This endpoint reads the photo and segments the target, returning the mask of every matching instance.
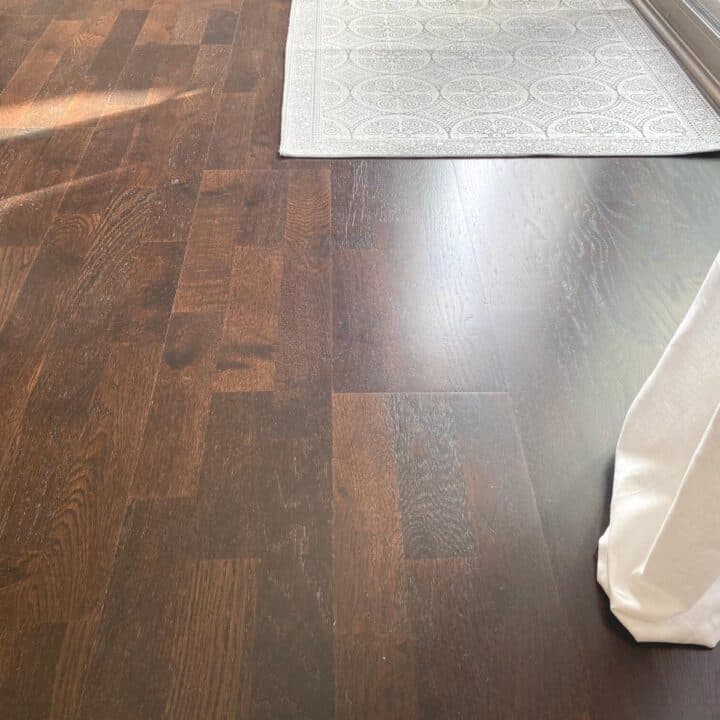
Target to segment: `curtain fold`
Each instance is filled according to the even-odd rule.
[[[720,254],[680,327],[628,412],[617,447],[610,524],[599,543],[598,580],[608,594],[612,611],[638,641],[658,641],[715,646],[720,640]]]

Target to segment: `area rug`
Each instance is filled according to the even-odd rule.
[[[293,0],[287,45],[281,155],[316,157],[387,156],[664,155],[720,151],[720,117],[628,0]]]

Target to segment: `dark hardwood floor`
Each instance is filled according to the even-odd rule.
[[[613,619],[594,578],[595,544],[607,521],[614,446],[626,410],[693,298],[720,244],[720,162],[719,158],[470,160],[465,161],[289,160],[277,158],[288,0],[0,0],[0,719],[13,720],[273,719],[719,720],[720,651],[636,645]]]

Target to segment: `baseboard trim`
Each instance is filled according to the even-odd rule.
[[[704,23],[698,15],[697,19],[696,36],[702,34],[702,46],[715,45],[715,54],[710,58],[715,61],[713,67],[709,67],[708,62],[703,58],[707,53],[700,52],[688,43],[690,41],[669,24],[668,20],[654,5],[652,0],[632,0],[637,9],[660,38],[672,51],[699,87],[720,112],[720,46],[716,43],[720,42],[710,27],[700,29]],[[688,8],[688,19],[692,11]],[[674,2],[676,9],[679,3]]]

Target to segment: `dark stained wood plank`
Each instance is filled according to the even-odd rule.
[[[45,146],[41,155],[27,167],[21,182],[16,187],[6,189],[6,199],[0,201],[0,245],[39,245],[59,208],[67,188],[67,183],[73,176],[90,139],[91,131],[87,128],[70,128],[56,131]]]
[[[232,199],[233,194],[226,191],[225,178],[218,178],[215,173],[205,173],[202,181],[188,241],[186,254],[175,300],[175,312],[224,312],[228,298],[233,252],[233,234],[236,228]]]
[[[93,86],[98,89],[111,87],[124,67],[147,16],[147,11],[127,9],[120,12],[107,37],[99,49],[88,69],[88,74],[93,80]]]
[[[120,167],[127,152],[136,124],[136,119],[131,112],[120,112],[116,114],[109,114],[99,119],[98,123],[92,134],[88,145],[75,174],[76,178],[90,177],[116,170]],[[113,103],[116,96],[108,102]]]
[[[231,293],[222,334],[222,340],[217,357],[215,389],[222,392],[273,390],[274,386],[275,368],[275,357],[277,350],[280,295],[283,264],[283,256],[279,253],[248,247],[238,246],[234,252]]]
[[[72,284],[76,271],[69,257],[51,248],[39,255],[33,266],[17,299],[12,313],[0,332],[1,347],[0,364],[3,372],[2,399],[0,406],[0,469],[7,461],[8,451],[18,429],[29,397],[37,378],[37,374],[48,351],[47,340],[57,318],[62,295]]]
[[[206,167],[216,169],[231,169],[244,167],[251,145],[252,121],[255,111],[256,96],[251,92],[227,92],[223,93]],[[232,73],[232,65],[228,72]],[[227,82],[231,82],[229,76]]]
[[[256,562],[252,560],[218,560],[194,562],[187,570],[189,591],[186,608],[174,634],[172,655],[175,671],[169,688],[163,718],[216,718],[249,717],[252,677],[249,661],[254,643],[254,619],[256,600]]]
[[[224,248],[222,255],[224,266],[228,268],[232,243],[249,246],[278,247],[282,244],[285,223],[288,177],[285,172],[271,171],[240,172],[229,170],[212,170],[204,173],[194,217],[188,252],[194,252],[194,245],[211,244]]]
[[[195,557],[193,548],[197,540],[193,518],[193,502],[187,499],[133,502],[126,517],[89,669],[78,715],[79,720],[88,720],[102,717],[111,720],[150,718],[163,718],[174,669],[173,633],[187,609],[189,601],[188,561]]]
[[[666,649],[634,646],[608,613],[607,600],[595,587],[593,559],[599,534],[606,526],[614,450],[625,413],[692,300],[718,248],[713,229],[718,223],[718,165],[712,158],[674,163],[668,159],[639,159],[631,162],[562,160],[552,163],[488,163],[481,166],[463,162],[456,166],[470,229],[479,240],[485,282],[503,366],[514,402],[559,587],[587,666],[601,668],[590,683],[592,716],[610,714],[628,719],[649,712],[662,719],[696,713],[698,695],[711,705],[715,697],[705,691],[718,669],[710,654],[681,655]],[[678,686],[678,673],[689,690],[687,695],[668,692]],[[494,200],[492,208],[482,201],[491,187]],[[621,692],[624,700],[619,708],[612,698]]]
[[[27,246],[0,246],[0,331],[11,313],[18,295],[23,286],[37,253],[37,247]]]
[[[227,75],[224,92],[230,94],[249,94],[259,90],[259,84],[262,76],[263,56],[263,51],[250,45],[243,41],[242,37],[245,30],[248,26],[240,20],[239,41],[234,43]],[[250,132],[247,133],[249,139]]]
[[[198,47],[191,45],[165,45],[155,43],[146,45],[136,45],[129,55],[118,83],[118,88],[134,90],[167,87],[174,89],[185,87],[190,77],[198,52]],[[163,146],[153,146],[159,152]]]
[[[255,647],[251,659],[254,674],[250,717],[305,716],[327,716],[332,707],[332,654],[329,600],[329,508],[327,502],[329,475],[329,439],[310,424],[302,437],[290,437],[284,430],[288,408],[269,393],[223,393],[213,398],[197,503],[200,515],[202,555],[213,557],[259,556]],[[274,671],[280,661],[285,669],[282,674]]]
[[[333,606],[335,662],[335,717],[340,718],[370,717],[377,718],[414,718],[418,716],[417,695],[407,604],[407,579],[403,562],[404,554],[395,455],[396,438],[391,397],[379,395],[335,395],[333,402]]]
[[[99,613],[92,613],[83,618],[67,623],[54,674],[54,681],[49,720],[63,720],[76,717],[78,712],[87,674],[90,666],[90,662],[95,645],[95,635],[99,619]]]
[[[54,333],[44,363],[30,395],[24,418],[8,461],[6,477],[13,480],[0,486],[3,499],[2,543],[21,562],[29,556],[32,570],[19,590],[27,597],[22,611],[40,620],[75,618],[98,606],[104,594],[140,440],[140,426],[144,420],[161,344],[148,341],[140,348],[111,344],[114,336],[122,339],[117,320],[138,295],[147,299],[146,313],[162,312],[156,304],[156,296],[147,292],[148,276],[139,270],[159,265],[152,256],[153,246],[132,247],[141,239],[149,203],[136,194],[121,197],[98,228],[95,243],[88,255]],[[66,569],[60,578],[55,577],[58,566]],[[163,245],[159,258],[174,246]]]
[[[165,337],[185,250],[184,243],[166,243],[144,242],[126,257],[126,269],[133,274],[129,284],[133,291],[119,297],[112,320],[112,337],[117,342],[134,343],[140,345],[147,343],[161,343]],[[152,225],[152,214],[143,229],[142,236],[143,240],[147,239],[147,229]],[[155,206],[153,195],[148,196],[152,213]]]
[[[292,484],[279,487],[287,520],[282,521],[280,538],[264,556],[258,578],[258,608],[252,717],[304,716],[315,717],[331,716],[333,706],[330,523],[331,408],[330,403],[330,266],[329,243],[330,209],[330,177],[327,169],[309,173],[291,173],[283,247],[284,263],[279,316],[279,347],[276,360],[277,432],[290,441],[281,478]],[[279,675],[272,669],[282,662],[287,674]]]
[[[62,319],[65,335],[74,338],[73,330],[66,330],[74,323],[83,327],[82,300],[103,282],[102,263],[114,253],[123,253],[123,238],[131,243],[147,222],[148,202],[144,193],[129,193],[120,185],[115,187],[102,178],[99,183],[84,184],[77,191],[89,205],[78,207],[79,197],[72,192],[68,194],[49,230],[47,243],[41,248],[16,301],[13,312],[0,332],[0,366],[4,380],[0,405],[0,468],[19,426],[29,397],[39,377],[39,372],[48,353],[50,340],[57,331],[57,324]],[[97,309],[91,300],[85,304],[96,314],[108,311],[102,302]],[[88,337],[79,331],[78,337]],[[112,192],[107,196],[108,186]]]
[[[128,515],[108,597],[79,717],[135,718],[226,717],[247,716],[251,677],[247,661],[253,645],[255,601],[255,562],[251,560],[195,560],[197,538],[191,500],[135,502]],[[150,643],[142,630],[149,624],[163,625],[163,633],[154,633]]]
[[[448,432],[443,422],[434,424],[430,403],[448,404],[454,415],[453,438],[462,467],[469,498],[477,551],[472,557],[412,561],[408,562],[410,606],[421,718],[472,718],[485,714],[494,717],[585,718],[589,703],[585,690],[591,668],[583,667],[555,586],[555,582],[522,450],[514,427],[511,402],[507,395],[456,394],[447,396],[431,396],[426,407],[428,425],[443,436]],[[552,670],[548,672],[548,659],[552,657]]]
[[[264,43],[267,37],[273,36],[278,27],[272,25],[272,32],[268,34],[271,16],[278,17],[278,13],[273,11],[278,9],[277,0],[272,0],[268,2],[261,0],[242,0],[240,11],[238,34],[236,40],[236,47],[241,46],[258,49],[265,49]]]
[[[198,471],[204,446],[204,439],[214,375],[216,353],[220,338],[222,314],[174,314],[170,321],[143,443],[132,489],[133,497],[193,496],[196,490]]]
[[[502,391],[504,382],[496,351],[476,249],[464,223],[459,195],[450,164],[443,162],[419,163],[413,162],[391,171],[397,165],[370,165],[346,179],[349,168],[342,168],[333,190],[333,290],[334,390],[345,392],[382,391]],[[366,213],[356,213],[353,197],[381,193],[380,187],[387,191],[389,209],[377,216],[374,207]],[[372,247],[365,247],[368,237],[373,238]],[[341,192],[337,182],[346,182]]]
[[[0,166],[2,170],[2,176],[0,176],[0,189],[3,199],[17,192],[19,188],[22,188],[28,174],[28,168],[33,167],[51,139],[50,135],[46,134],[10,139],[0,145]]]
[[[257,83],[255,87],[255,104],[250,147],[244,167],[255,169],[279,169],[288,163],[279,157],[277,151],[280,139],[282,92],[282,80],[284,73],[284,59],[282,54],[270,50],[264,40],[254,36],[261,27],[265,28],[261,36],[267,33],[274,37],[287,37],[288,8],[286,4],[275,0],[261,3],[257,0],[248,0],[243,5],[236,43],[257,51],[255,55],[258,70]],[[236,91],[242,90],[244,80],[248,80],[247,73],[240,72],[235,75],[237,85],[227,87]],[[262,17],[243,25],[243,16],[245,12]],[[315,161],[296,161],[292,164],[299,168],[305,165],[312,166]]]
[[[403,396],[393,399],[391,409],[395,432],[395,452],[405,556],[413,559],[469,555],[475,550],[469,524],[463,460],[456,444],[456,421],[451,403],[445,402],[433,394],[410,397]]]
[[[222,44],[227,45],[232,44],[238,19],[238,14],[229,10],[217,9],[210,12],[204,34],[202,40],[202,44]]]
[[[324,403],[331,387],[331,293],[332,281],[330,243],[331,200],[329,167],[318,164],[311,170],[292,171],[289,176],[288,196],[283,245],[284,264],[280,306],[279,349],[276,365],[276,380],[280,389],[287,394],[296,393]]]
[[[62,620],[78,620],[101,608],[118,539],[128,492],[141,441],[141,428],[147,413],[148,401],[159,353],[159,347],[148,346],[141,351],[120,345],[112,348],[101,376],[94,384],[88,377],[88,387],[97,389],[80,421],[74,422],[51,410],[49,398],[43,398],[45,406],[38,410],[32,397],[29,412],[38,411],[42,424],[36,419],[21,430],[21,442],[15,462],[9,470],[18,483],[38,476],[46,483],[45,494],[31,498],[39,507],[31,508],[14,498],[9,510],[19,516],[12,519],[3,535],[4,547],[16,549],[16,556],[9,561],[22,572],[22,579],[13,589],[18,595],[18,621],[35,623]],[[50,437],[41,443],[35,434],[38,424]],[[63,434],[62,446],[56,441],[60,430]],[[26,515],[24,523],[19,526],[20,512]],[[79,406],[83,399],[79,393],[74,407]],[[32,463],[25,459],[32,452]],[[40,391],[46,390],[41,379]],[[13,536],[7,531],[15,528]]]
[[[3,48],[3,61],[0,67],[0,89],[5,88],[32,48],[36,41],[46,29],[52,18],[46,15],[26,15],[0,14],[0,42]],[[4,12],[0,8],[0,13]]]
[[[288,174],[283,171],[256,171],[243,173],[239,179],[240,192],[237,202],[239,213],[239,230],[235,235],[235,239],[238,244],[268,247],[278,246],[282,241],[286,220],[286,205],[288,197]]]
[[[202,176],[202,169],[210,143],[229,54],[228,48],[213,46],[171,46],[184,51],[188,58],[193,58],[193,62],[186,69],[191,71],[185,82],[189,89],[170,100],[156,105],[147,110],[137,128],[124,164],[139,163],[143,169],[142,185],[156,189],[156,208],[149,236],[158,241],[186,241],[188,235]]]
[[[288,194],[288,216],[281,250],[283,261],[274,392],[217,393],[213,398],[197,499],[204,557],[258,556],[256,638],[252,661],[254,674],[250,718],[331,717],[333,701],[330,577],[330,348],[329,172],[292,174]],[[281,662],[284,672],[275,671]]]
[[[269,544],[265,539],[283,531],[282,522],[276,515],[276,509],[285,507],[281,487],[269,484],[268,479],[287,482],[281,471],[284,459],[280,453],[284,442],[275,439],[276,411],[271,393],[223,393],[213,395],[209,414],[203,459],[199,477],[196,501],[198,509],[199,527],[203,530],[201,556],[211,558],[245,557],[260,556]]]
[[[394,239],[404,231],[413,235],[417,233],[424,205],[429,202],[437,206],[438,198],[431,197],[425,184],[420,182],[408,182],[408,170],[412,169],[416,179],[422,172],[416,163],[402,164],[362,159],[349,163],[334,162],[332,175],[333,189],[333,209],[332,213],[333,243],[335,248],[359,249],[386,246],[398,241]],[[424,173],[426,178],[437,177],[442,166],[433,160],[434,174]]]
[[[3,716],[11,720],[41,720],[47,717],[51,706],[53,680],[55,667],[65,630],[64,624],[42,624],[27,631],[18,633],[13,644],[9,665],[0,678],[0,706],[3,710]]]

